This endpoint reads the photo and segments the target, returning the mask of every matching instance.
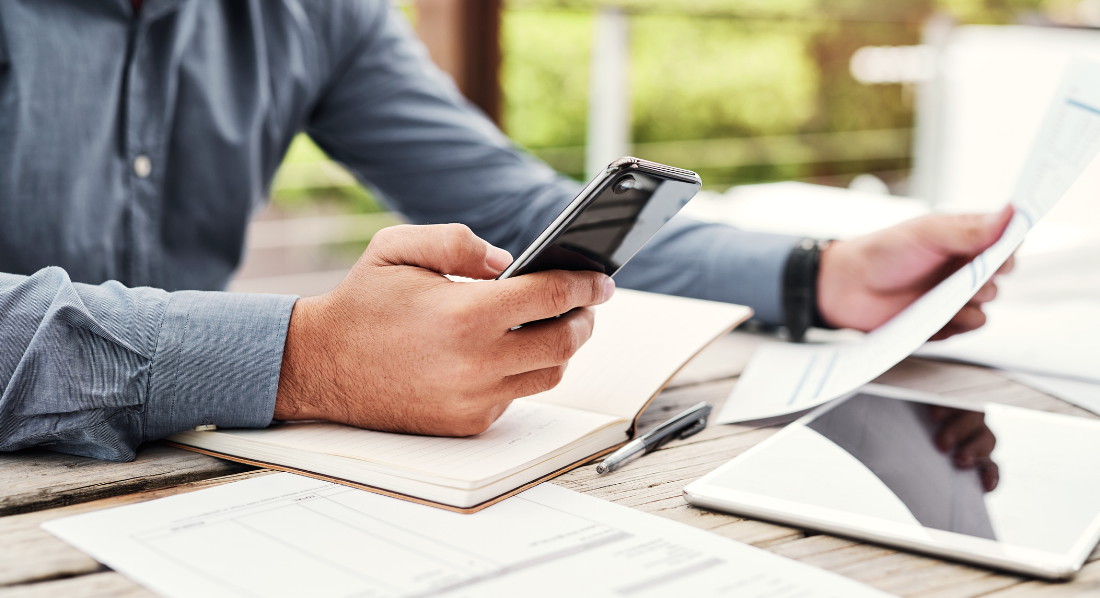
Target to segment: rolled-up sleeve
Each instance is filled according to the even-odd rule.
[[[184,291],[173,293],[147,288],[128,288],[115,282],[93,285],[73,283],[60,268],[47,268],[30,276],[0,275],[0,451],[38,446],[67,453],[114,460],[131,460],[139,444],[200,425],[228,427],[263,427],[271,422],[287,326],[296,297]]]

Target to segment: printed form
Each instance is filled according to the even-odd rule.
[[[882,326],[856,341],[819,344],[768,343],[757,350],[716,420],[721,424],[762,419],[803,411],[849,393],[867,383],[915,351],[955,315],[1013,253],[1036,222],[1072,187],[1100,151],[1100,65],[1077,61],[1069,67],[1023,169],[1012,200],[1016,215],[999,241]]]
[[[826,597],[858,598],[887,595],[848,579],[698,529],[545,483],[472,515],[459,514],[287,473],[278,473],[187,494],[56,520],[43,524],[47,530],[146,587],[167,596],[352,596],[363,597],[452,596],[653,596]]]

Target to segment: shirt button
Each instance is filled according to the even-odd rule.
[[[136,176],[140,178],[146,178],[150,175],[152,168],[152,164],[150,158],[145,155],[138,155],[133,162],[133,169]]]

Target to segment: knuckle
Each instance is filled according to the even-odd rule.
[[[454,430],[457,436],[474,436],[485,432],[495,420],[491,411],[487,410],[481,410],[481,411],[468,414],[456,421]]]
[[[571,306],[571,296],[570,287],[567,280],[559,280],[555,276],[546,287],[543,296],[546,315],[549,317],[559,315],[569,310]]]
[[[438,225],[438,232],[441,243],[445,252],[449,255],[465,255],[470,253],[472,246],[476,244],[470,242],[475,238],[470,228],[463,224],[457,223],[450,223],[448,224]]]
[[[365,256],[370,256],[375,260],[386,261],[391,255],[399,252],[403,241],[407,240],[415,231],[415,227],[411,225],[395,225],[381,229],[373,234],[363,254]]]
[[[531,396],[551,389],[557,386],[563,379],[566,368],[565,364],[539,369],[528,374],[523,385],[519,390],[520,396]]]
[[[556,386],[563,380],[566,369],[566,365],[562,365],[552,367],[544,369],[543,390],[547,390]]]
[[[577,319],[572,319],[567,323],[568,325],[560,327],[555,340],[554,347],[554,356],[557,363],[564,363],[574,356],[583,344],[585,339],[583,335],[583,329],[577,323]]]
[[[377,231],[371,238],[370,245],[378,244],[387,245],[393,243],[395,239],[410,233],[413,227],[410,225],[396,225],[384,228]]]
[[[588,277],[588,296],[585,302],[586,305],[598,302],[603,297],[604,289],[604,277],[597,275],[592,275]]]

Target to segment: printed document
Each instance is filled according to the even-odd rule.
[[[834,597],[857,598],[887,595],[848,579],[691,527],[545,483],[472,515],[463,515],[288,473],[278,473],[187,494],[51,521],[44,528],[149,589],[167,596],[241,597],[246,596],[645,596]]]
[[[952,318],[1007,260],[1033,226],[1073,185],[1100,152],[1100,65],[1078,61],[1070,66],[1035,142],[1011,200],[1016,214],[999,241],[885,324],[854,342],[818,344],[771,343],[758,349],[716,420],[721,423],[764,419],[805,410],[856,390],[911,354]]]

